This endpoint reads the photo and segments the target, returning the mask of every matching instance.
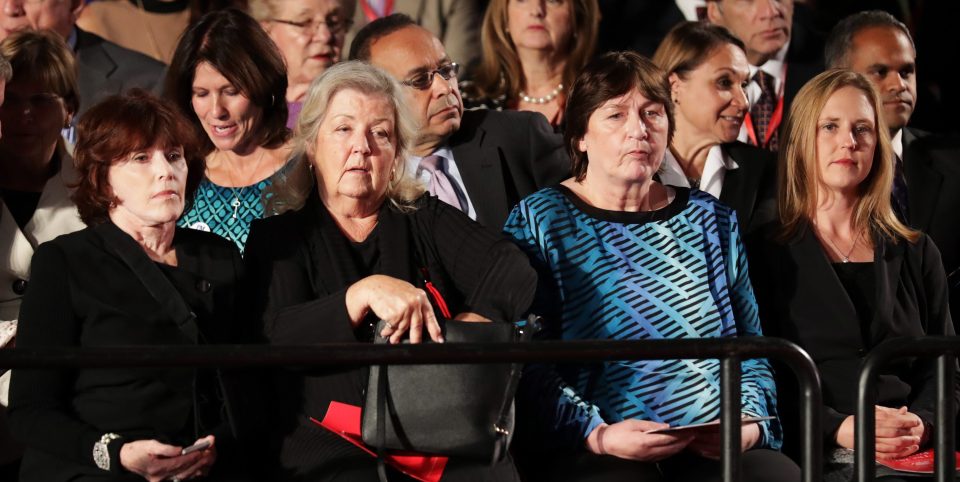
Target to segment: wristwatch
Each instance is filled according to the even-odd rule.
[[[104,433],[101,437],[93,446],[93,459],[98,468],[107,471],[111,471],[111,464],[109,448],[109,443],[122,437],[115,433]]]

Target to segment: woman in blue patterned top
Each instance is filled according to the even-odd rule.
[[[529,254],[540,271],[541,289],[534,309],[545,315],[545,334],[552,338],[622,340],[759,336],[760,326],[735,212],[701,191],[665,186],[654,180],[673,132],[670,89],[661,70],[635,53],[609,53],[590,64],[575,82],[567,105],[565,141],[573,162],[573,178],[525,198],[513,211],[504,229]],[[549,480],[720,480],[718,433],[654,434],[648,432],[670,426],[714,421],[719,418],[719,361],[709,360],[623,361],[591,365],[533,366],[526,373],[520,401],[522,414],[535,419],[559,448],[537,439],[536,445],[552,450],[551,464],[536,467],[534,477]],[[778,420],[742,426],[744,481],[800,479],[798,467],[776,450],[781,443]],[[769,363],[759,358],[742,364],[742,412],[744,416],[776,415],[776,394]],[[587,449],[558,463],[555,450],[566,447]]]
[[[211,231],[234,242],[243,251],[252,221],[265,216],[262,193],[281,173],[291,154],[285,97],[287,81],[283,59],[273,43],[257,22],[239,10],[228,9],[210,12],[183,34],[174,55],[166,81],[167,96],[173,99],[185,116],[191,119],[198,134],[205,140],[205,176],[198,189],[193,207],[179,220],[178,225],[205,231]]]

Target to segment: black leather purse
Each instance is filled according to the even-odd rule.
[[[371,367],[362,417],[362,438],[365,443],[376,448],[379,454],[386,450],[399,450],[468,458],[496,463],[506,453],[514,425],[513,401],[522,368],[522,364],[498,364],[440,365],[383,365]],[[528,341],[539,325],[538,317],[532,315],[524,326],[501,322],[462,322],[449,320],[441,323],[445,343],[503,343]],[[381,320],[375,330],[375,343],[387,343],[379,334],[385,325]]]

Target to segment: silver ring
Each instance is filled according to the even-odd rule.
[[[388,321],[384,321],[387,327],[388,328],[392,330],[394,329],[394,325],[390,322]]]
[[[171,478],[170,477],[170,482],[181,482],[181,479],[179,477],[175,476]]]

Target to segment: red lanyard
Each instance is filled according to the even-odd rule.
[[[369,0],[360,0],[360,4],[367,19],[371,22],[382,16],[370,5]],[[394,5],[394,0],[385,0],[384,7],[383,16],[387,16],[392,13]]]

